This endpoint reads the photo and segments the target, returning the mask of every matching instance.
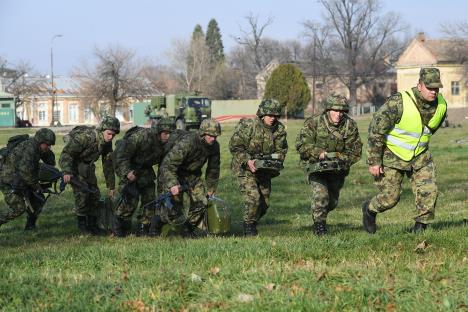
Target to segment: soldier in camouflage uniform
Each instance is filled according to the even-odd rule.
[[[25,230],[31,230],[35,229],[36,220],[45,202],[45,198],[42,194],[38,178],[40,160],[47,164],[55,166],[55,157],[50,147],[55,144],[56,137],[53,131],[46,128],[42,128],[37,131],[35,136],[18,143],[8,154],[2,161],[3,165],[0,171],[0,188],[4,196],[5,203],[9,206],[0,208],[0,225],[9,221],[21,215],[26,211],[28,215]]]
[[[421,68],[418,85],[410,90],[397,93],[388,98],[384,104],[374,115],[369,127],[368,148],[367,152],[369,171],[375,180],[375,184],[379,190],[378,194],[363,204],[363,224],[366,231],[372,233],[376,233],[376,215],[394,207],[399,202],[403,177],[407,175],[411,181],[417,210],[413,232],[420,232],[425,230],[428,224],[433,220],[437,195],[437,190],[435,176],[435,166],[428,148],[431,135],[435,133],[446,117],[447,104],[438,89],[443,87],[440,78],[440,71],[436,68]]]
[[[88,184],[89,188],[95,189],[96,192],[90,193],[72,185],[75,201],[75,206],[74,210],[76,214],[78,230],[83,234],[99,235],[100,233],[97,223],[100,195],[95,172],[95,163],[101,156],[103,170],[108,190],[109,196],[113,198],[115,186],[115,177],[112,162],[112,141],[116,134],[120,133],[120,123],[118,119],[110,116],[105,116],[98,128],[86,126],[77,126],[64,138],[65,144],[60,159],[60,165],[64,173],[64,182],[68,183],[72,177]]]
[[[131,218],[141,200],[141,207],[155,199],[155,181],[156,177],[153,166],[161,163],[165,144],[169,141],[170,134],[175,128],[175,124],[171,118],[161,118],[155,127],[150,128],[134,127],[128,130],[123,139],[116,142],[116,148],[114,152],[114,165],[117,176],[120,178],[119,187],[119,192],[123,197],[124,188],[134,187],[134,196],[126,196],[119,207],[114,207],[116,217],[114,227],[114,234],[119,237],[125,236],[130,231],[131,225]],[[147,210],[142,208],[138,217],[139,225],[137,235],[144,236],[151,234],[149,230],[154,211]]]
[[[200,129],[196,132],[191,132],[182,137],[170,150],[164,158],[160,167],[160,179],[164,190],[172,192],[173,198],[175,215],[180,216],[183,212],[183,197],[181,191],[183,186],[187,186],[190,203],[187,220],[184,229],[184,235],[191,236],[195,228],[201,226],[208,203],[207,198],[215,193],[218,184],[220,171],[220,146],[216,139],[221,133],[221,127],[218,121],[214,119],[206,119],[201,122]],[[202,169],[206,163],[206,170],[205,174],[206,186],[202,178]]]
[[[311,210],[314,222],[314,234],[323,235],[327,233],[326,220],[328,213],[338,205],[340,191],[349,172],[350,166],[360,160],[362,145],[356,123],[347,114],[349,107],[345,96],[331,95],[326,100],[324,112],[306,119],[303,127],[300,131],[296,140],[296,148],[300,155],[301,163],[305,168],[312,194]]]
[[[260,219],[266,212],[269,207],[269,201],[271,190],[271,179],[278,175],[284,161],[288,147],[286,137],[286,133],[284,125],[278,120],[282,112],[282,106],[277,100],[271,99],[265,99],[260,104],[257,113],[258,118],[252,119],[241,119],[232,136],[229,143],[230,151],[233,157],[231,167],[234,175],[237,177],[238,185],[244,201],[244,219],[243,227],[245,236],[253,236],[257,235],[257,224]],[[264,170],[267,168],[257,168],[264,158],[268,158],[273,159],[277,167],[272,170]]]

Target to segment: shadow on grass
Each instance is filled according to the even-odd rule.
[[[430,225],[430,227],[436,230],[440,230],[448,228],[459,227],[463,227],[468,225],[468,219],[463,219],[461,220],[445,221],[441,221],[435,222]]]

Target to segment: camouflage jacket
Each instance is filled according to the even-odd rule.
[[[21,184],[25,184],[34,190],[40,190],[39,180],[38,182],[39,164],[40,160],[47,164],[55,166],[55,154],[50,150],[46,152],[42,152],[40,149],[40,143],[33,137],[32,137],[14,147],[10,153],[9,153],[4,162],[0,174],[0,179],[2,183],[14,186],[21,186]]]
[[[374,115],[369,127],[369,131],[367,155],[367,162],[370,166],[377,165],[382,165],[402,170],[409,170],[412,168],[419,168],[426,165],[430,161],[432,161],[432,157],[428,150],[417,156],[408,162],[401,159],[390,151],[385,144],[385,137],[391,131],[395,125],[399,123],[403,113],[403,103],[401,93],[396,93],[387,99],[383,105]],[[416,99],[416,105],[421,115],[422,122],[427,125],[429,121],[433,116],[436,110],[437,105],[437,101],[431,102],[425,101],[420,95],[416,87],[411,89]],[[438,129],[434,129],[434,133]]]
[[[153,166],[160,163],[162,159],[164,146],[162,142],[159,139],[159,135],[155,129],[138,127],[136,126],[127,131],[124,137],[116,142],[116,146],[113,157],[114,157],[114,165],[115,171],[121,180],[125,180],[128,173],[133,170],[138,180],[142,179],[151,181],[151,182],[155,180],[155,174],[153,168]]]
[[[254,119],[241,119],[234,131],[229,143],[229,148],[233,157],[231,167],[234,173],[239,176],[250,175],[250,171],[246,169],[248,160],[255,159],[257,155],[270,155],[275,153],[279,155],[279,160],[284,161],[288,150],[287,137],[284,125],[279,121],[271,127],[267,127],[259,117]]]
[[[220,148],[219,144],[216,140],[213,145],[208,145],[197,132],[193,132],[182,137],[180,141],[175,144],[164,158],[160,167],[160,178],[165,190],[180,183],[178,179],[189,179],[202,177],[202,167],[207,163],[205,175],[206,183],[208,191],[215,191],[219,180],[220,170]]]
[[[345,162],[348,167],[357,162],[361,158],[362,148],[362,143],[359,134],[356,122],[345,114],[339,124],[335,126],[329,121],[326,111],[324,113],[310,117],[306,119],[302,128],[298,134],[296,141],[296,148],[299,153],[302,164],[319,162],[319,155],[323,152],[336,152],[339,159]]]
[[[78,176],[89,183],[96,184],[97,180],[95,174],[95,167],[94,163],[101,157],[103,171],[108,189],[115,189],[115,177],[112,160],[112,142],[105,142],[103,136],[102,132],[98,131],[95,127],[79,126],[73,129],[68,135],[64,137],[65,145],[62,152],[59,163],[64,173]]]

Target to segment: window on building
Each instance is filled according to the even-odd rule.
[[[73,104],[75,103],[69,105],[69,120],[70,122],[74,122],[78,121],[78,115],[77,104]]]
[[[90,122],[92,119],[92,112],[90,108],[86,108],[84,111],[84,119],[86,122]]]
[[[459,81],[452,81],[451,84],[451,94],[454,95],[460,95],[460,85]]]
[[[39,121],[46,121],[47,119],[47,110],[46,105],[42,103],[38,105],[38,115]]]
[[[56,108],[53,114],[55,122],[56,121],[60,121],[61,113],[60,109]]]

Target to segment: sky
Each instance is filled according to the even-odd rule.
[[[119,45],[134,50],[138,57],[147,59],[157,64],[167,64],[172,42],[176,39],[189,39],[196,24],[200,24],[205,32],[210,18],[215,18],[219,25],[226,55],[236,44],[233,38],[241,36],[241,29],[249,30],[245,17],[251,14],[259,16],[259,25],[271,16],[274,23],[266,28],[264,36],[279,40],[295,39],[305,43],[302,23],[308,20],[321,21],[323,16],[323,8],[317,0],[239,0],[233,1],[211,0],[132,0],[0,0],[0,57],[8,61],[8,67],[13,67],[22,61],[27,61],[38,74],[50,74],[50,51],[53,46],[54,66],[54,75],[68,75],[85,60],[91,58],[94,48],[105,48],[111,45]],[[441,38],[440,24],[449,21],[467,21],[468,0],[382,0],[382,12],[392,11],[399,14],[403,23],[408,26],[407,35],[412,36],[421,31],[425,31],[427,38]],[[63,35],[53,39],[54,35]]]

